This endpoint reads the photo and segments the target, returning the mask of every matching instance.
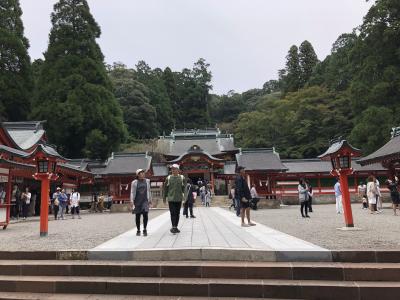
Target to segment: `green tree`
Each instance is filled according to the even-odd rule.
[[[296,91],[300,89],[301,85],[301,70],[299,57],[298,50],[297,46],[293,45],[290,49],[286,58],[286,65],[285,72],[281,74],[283,82],[283,87],[284,93]]]
[[[22,11],[18,0],[2,0],[0,4],[0,115],[4,118],[10,121],[19,121],[26,120],[30,110],[30,99],[33,87],[33,77],[30,62],[30,58],[27,51],[29,44],[28,40],[24,36],[24,29],[21,18]]]
[[[299,61],[301,73],[300,78],[301,86],[304,87],[311,77],[314,69],[318,63],[319,61],[313,47],[309,41],[305,40],[306,41],[303,41],[299,48]]]
[[[135,79],[136,75],[134,70],[127,69],[125,65],[115,64],[109,69],[109,75],[112,81],[114,88],[114,94],[120,105],[123,111],[124,121],[127,126],[128,131],[131,137],[144,139],[148,138],[152,138],[157,135],[156,116],[156,109],[150,104],[149,95],[149,91],[147,87]]]
[[[37,83],[37,89],[32,117],[47,120],[47,130],[50,141],[58,145],[62,154],[69,157],[79,157],[90,152],[92,156],[105,157],[112,151],[116,150],[125,137],[126,131],[123,121],[121,110],[113,94],[112,85],[105,68],[103,55],[96,41],[100,34],[100,28],[91,14],[86,0],[59,0],[54,6],[54,11],[51,16],[52,28],[50,34],[49,44]],[[93,151],[92,146],[94,137],[101,137],[101,150]],[[95,128],[96,132],[88,136]]]
[[[157,132],[160,133],[164,131],[170,131],[173,126],[173,115],[172,111],[171,102],[163,78],[163,72],[158,69],[153,70],[143,61],[139,61],[136,66],[136,70],[137,80],[143,84],[147,87],[149,91],[149,95],[150,103],[156,110],[156,114]]]
[[[355,145],[362,149],[364,155],[368,155],[382,146],[390,139],[390,130],[393,124],[393,113],[390,109],[383,107],[379,107],[371,106],[362,113],[352,131],[351,130],[350,141]]]
[[[183,118],[181,117],[183,116],[179,115],[181,102],[178,96],[177,89],[177,87],[175,77],[172,71],[168,66],[164,71],[162,76],[167,93],[169,97],[172,109],[172,115],[175,123],[177,119]]]

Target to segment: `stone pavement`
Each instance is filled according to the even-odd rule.
[[[210,208],[201,207],[194,210],[197,218],[193,219],[181,217],[179,228],[182,232],[178,234],[171,234],[169,230],[171,226],[168,211],[150,221],[148,225],[149,237],[136,236],[136,228],[126,232],[104,243],[89,251],[89,259],[142,260],[215,260],[280,261],[306,260],[331,261],[330,251],[310,243],[258,223],[252,227],[240,227],[240,220],[234,213],[221,208],[214,207]]]

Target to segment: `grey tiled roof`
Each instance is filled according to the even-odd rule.
[[[160,138],[158,141],[158,147],[157,151],[163,154],[171,156],[180,156],[186,153],[192,146],[196,145],[211,155],[217,155],[227,151],[234,151],[238,149],[234,145],[233,138],[229,137],[217,138],[186,138],[182,139]]]
[[[45,131],[43,128],[43,121],[34,121],[30,122],[3,122],[2,125],[7,131],[10,136],[20,148],[24,150],[28,149],[32,147],[36,144],[44,137]]]
[[[126,175],[135,174],[136,170],[140,168],[140,169],[149,170],[151,165],[152,158],[145,153],[113,153],[111,157],[108,160],[103,168],[92,168],[93,173],[101,175]]]
[[[29,155],[29,153],[13,148],[4,145],[0,145],[0,153],[3,152],[4,152],[21,157],[28,157]]]
[[[289,159],[285,160],[282,160],[282,163],[288,168],[287,173],[329,173],[332,168],[331,162],[329,161],[317,159]],[[375,171],[380,171],[387,170],[379,164],[371,164],[373,165],[363,167],[355,163],[357,159],[353,159],[352,164],[354,171],[359,172],[364,171],[362,172]]]
[[[280,159],[279,154],[274,151],[274,149],[265,149],[261,148],[259,149],[242,149],[240,153],[236,154],[236,158],[238,166],[245,167],[246,170],[251,171],[257,170],[262,171],[266,170],[273,171],[285,171],[287,168],[282,163]]]
[[[377,162],[380,162],[385,159],[395,156],[400,156],[400,135],[396,135],[398,136],[395,136],[387,143],[379,149],[373,153],[357,161],[362,165],[365,165]]]

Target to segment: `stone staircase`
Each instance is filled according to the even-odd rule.
[[[14,260],[0,260],[0,299],[147,299],[189,299],[193,297],[200,299],[211,297],[255,298],[274,299],[338,299],[343,300],[400,299],[400,263],[389,263],[365,262],[361,263],[343,262],[225,262],[199,261],[175,262],[145,261],[125,261],[119,262],[109,261],[63,260]]]

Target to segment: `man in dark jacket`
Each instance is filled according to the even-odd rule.
[[[241,222],[241,226],[244,227],[255,226],[255,224],[250,221],[250,203],[251,195],[249,187],[246,181],[245,172],[244,167],[238,166],[238,174],[235,180],[235,195],[237,207],[238,211],[240,209]],[[244,218],[246,214],[248,224],[245,225]]]

